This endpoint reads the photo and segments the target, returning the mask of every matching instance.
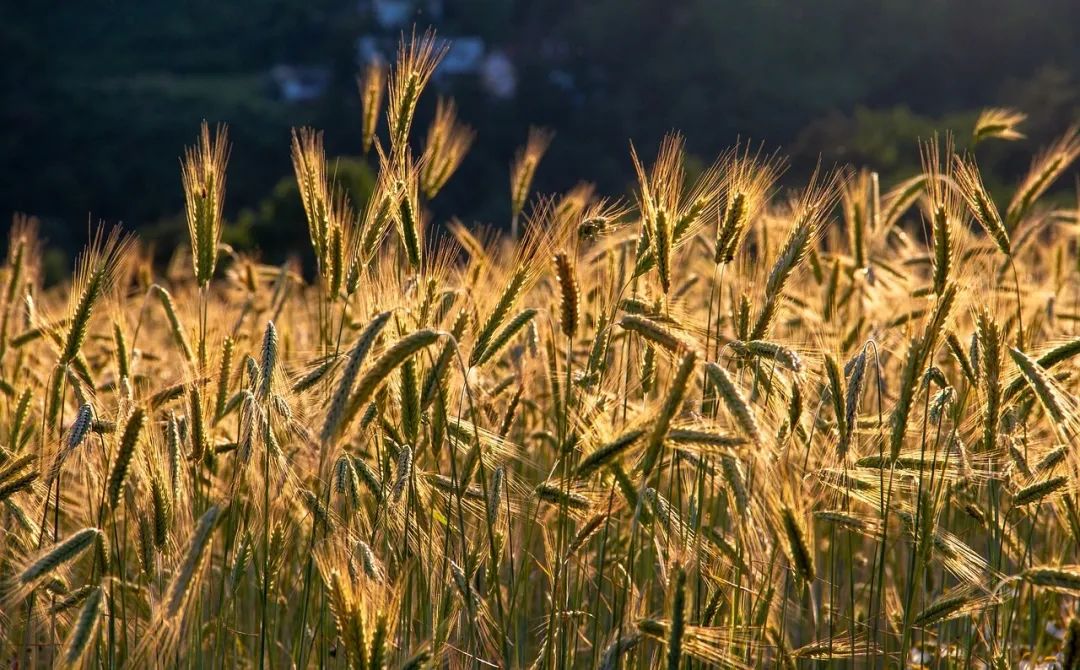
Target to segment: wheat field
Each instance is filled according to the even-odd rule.
[[[587,183],[552,197],[533,193],[532,179],[552,136],[534,129],[510,168],[507,234],[429,221],[426,206],[454,174],[474,137],[444,99],[423,134],[414,110],[445,48],[431,33],[404,40],[392,68],[372,67],[361,79],[363,142],[379,166],[374,194],[358,209],[335,182],[318,131],[297,129],[291,150],[316,266],[270,265],[221,243],[229,148],[225,127],[203,129],[181,160],[190,243],[161,268],[133,235],[104,227],[92,235],[69,282],[43,289],[35,220],[16,217],[0,285],[0,650],[6,667],[597,668],[802,667],[1080,668],[1080,453],[1077,449],[1080,334],[1080,230],[1075,203],[1052,190],[1080,153],[1077,127],[1033,157],[1028,175],[1002,194],[989,195],[976,162],[981,143],[1018,139],[1023,114],[994,108],[983,114],[961,151],[948,135],[921,144],[923,171],[896,185],[855,167],[820,168],[790,190],[782,158],[742,143],[690,175],[679,135],[665,137],[655,158],[629,153],[638,181],[626,198],[602,197]]]

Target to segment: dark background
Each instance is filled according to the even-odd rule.
[[[952,128],[962,148],[981,107],[1012,106],[1029,113],[1024,142],[981,146],[980,157],[994,189],[1027,169],[1031,153],[1080,118],[1080,3],[1075,0],[820,0],[441,0],[409,2],[404,27],[434,25],[442,36],[481,38],[486,53],[501,53],[515,66],[516,94],[506,99],[489,94],[477,73],[439,77],[422,101],[414,139],[421,142],[437,92],[456,97],[461,119],[478,129],[478,138],[460,171],[432,206],[437,223],[459,214],[464,220],[504,225],[509,218],[507,166],[532,123],[556,130],[555,142],[539,168],[536,185],[543,192],[565,190],[580,180],[593,181],[605,193],[623,194],[630,181],[629,140],[650,156],[667,130],[683,130],[692,154],[707,162],[742,136],[792,156],[788,178],[802,180],[817,158],[870,166],[882,173],[883,184],[918,167],[917,138]],[[360,154],[357,39],[367,36],[390,57],[402,26],[377,20],[386,0],[132,0],[22,3],[0,0],[0,226],[17,210],[39,216],[56,271],[85,241],[89,221],[121,222],[164,249],[185,236],[178,158],[203,119],[229,122],[233,147],[226,206],[228,240],[274,260],[306,246],[306,229],[291,180],[289,128],[307,124],[323,129],[340,174],[361,194],[371,174]],[[285,100],[270,72],[281,64],[314,68],[326,86],[311,100]]]

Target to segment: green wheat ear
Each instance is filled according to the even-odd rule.
[[[170,619],[175,618],[193,591],[195,578],[204,559],[208,542],[220,514],[220,509],[216,506],[212,506],[199,518],[194,531],[189,541],[185,554],[169,587],[165,603],[165,616]]]
[[[116,452],[114,464],[109,477],[107,486],[109,507],[114,510],[117,508],[129,478],[133,461],[146,423],[146,414],[141,408],[136,408],[132,413],[127,422]]]
[[[1066,421],[1066,412],[1061,398],[1045,369],[1038,362],[1017,349],[1010,346],[1009,351],[1010,355],[1020,371],[1023,378],[1029,385],[1044,408],[1054,422],[1060,424]]]
[[[825,357],[825,366],[828,382],[829,395],[837,425],[839,438],[837,450],[839,458],[843,460],[846,456],[850,441],[850,432],[847,420],[848,416],[845,407],[846,395],[843,378],[839,365],[834,357],[827,353]]]
[[[697,362],[697,354],[691,351],[684,355],[672,381],[663,404],[654,420],[652,429],[647,436],[641,468],[643,480],[646,481],[657,463],[671,423],[680,410],[684,399],[687,393],[689,383]]]
[[[409,358],[438,341],[440,333],[429,329],[423,329],[414,332],[400,339],[385,351],[359,379],[351,396],[350,395],[340,420],[335,422],[336,426],[329,433],[331,438],[345,429],[353,416],[367,403],[390,374]]]
[[[361,365],[382,331],[389,322],[391,312],[384,312],[377,315],[364,327],[353,346],[346,364],[330,402],[320,439],[326,442],[330,441],[336,434],[343,418],[346,407],[356,379],[359,374]]]
[[[170,325],[175,343],[180,349],[188,363],[193,362],[194,356],[184,327],[179,317],[174,300],[170,292],[159,284],[154,284],[150,290],[157,295]]]
[[[97,627],[104,609],[104,589],[100,586],[96,586],[89,591],[86,597],[81,611],[65,645],[64,659],[66,663],[73,666],[77,664],[85,653],[95,635]]]
[[[530,307],[521,311],[507,322],[501,329],[494,334],[482,353],[475,362],[475,366],[482,366],[502,351],[526,326],[530,324],[539,311]]]
[[[805,525],[802,519],[792,507],[786,505],[781,508],[781,519],[784,533],[786,538],[788,555],[793,567],[798,575],[808,583],[813,582],[816,575],[816,570],[811,546]]]
[[[52,573],[60,567],[72,561],[93,544],[102,532],[95,528],[86,528],[73,534],[37,559],[21,571],[17,578],[20,584],[27,585],[37,582]]]
[[[678,565],[675,569],[672,581],[672,589],[670,623],[667,644],[667,670],[677,670],[681,667],[683,652],[683,639],[686,632],[686,573],[682,566]]]
[[[763,440],[762,434],[754,411],[742,393],[737,387],[723,367],[715,363],[707,363],[706,369],[710,378],[732,416],[745,436],[756,444],[761,444]]]
[[[491,340],[517,302],[529,276],[525,268],[516,268],[487,319],[478,331],[473,348],[470,354],[469,365],[474,366],[484,354],[489,345]]]

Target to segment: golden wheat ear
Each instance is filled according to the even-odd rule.
[[[1027,119],[1027,114],[1009,108],[989,108],[982,111],[976,121],[972,133],[972,147],[988,139],[997,139],[1009,141],[1019,140],[1026,137],[1016,128]]]
[[[972,157],[964,158],[955,155],[954,159],[956,185],[972,215],[1006,258],[1012,255],[1012,251],[1009,233],[1003,222],[998,209],[985,188],[980,171]]]
[[[461,164],[475,137],[475,131],[470,127],[458,122],[456,106],[453,100],[440,97],[436,104],[435,118],[429,127],[421,164],[420,184],[425,197],[432,199],[437,195]]]
[[[510,171],[510,192],[512,227],[511,235],[513,239],[517,239],[518,233],[518,218],[524,209],[539,162],[548,149],[554,136],[553,132],[542,128],[530,127],[525,146],[519,149],[515,155]]]
[[[112,289],[119,269],[132,244],[132,238],[122,234],[120,228],[114,227],[106,235],[100,227],[95,234],[89,247],[80,255],[71,292],[72,299],[69,311],[71,324],[64,339],[59,359],[60,364],[65,365],[73,361],[79,354],[87,335],[95,307],[102,296]]]
[[[187,149],[182,160],[182,180],[185,196],[185,210],[190,237],[195,278],[199,287],[205,287],[214,275],[221,235],[222,215],[225,192],[225,173],[230,151],[227,135],[227,126],[219,124],[212,138],[208,124],[204,120],[196,146]]]
[[[1006,210],[1005,225],[1008,230],[1015,232],[1020,224],[1031,211],[1036,202],[1071,165],[1080,155],[1080,125],[1073,125],[1055,142],[1035,157],[1027,175],[1016,191]]]
[[[388,116],[391,151],[395,156],[400,156],[406,149],[417,102],[439,63],[449,50],[449,44],[438,40],[434,31],[429,29],[418,39],[414,30],[408,42],[402,34],[398,50],[396,63],[389,77],[389,89]]]
[[[749,142],[741,148],[737,145],[723,168],[725,196],[717,213],[717,226],[714,249],[714,264],[725,264],[733,262],[749,229],[766,203],[774,184],[784,170],[784,161],[775,154],[763,156],[761,146],[751,155]]]
[[[423,213],[421,209],[419,195],[421,166],[415,165],[407,148],[395,165],[395,188],[398,206],[393,216],[409,264],[414,272],[420,272],[424,256]]]
[[[379,60],[373,60],[366,68],[363,75],[357,79],[357,82],[361,97],[362,119],[362,146],[365,154],[369,152],[374,142],[383,99],[385,94],[387,73],[385,65]]]
[[[330,187],[326,172],[326,159],[322,132],[307,127],[292,130],[292,161],[308,225],[310,238],[320,272],[328,265],[329,241],[331,227],[330,217],[332,205]]]

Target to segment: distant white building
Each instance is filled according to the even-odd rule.
[[[381,27],[386,28],[402,27],[408,22],[414,11],[412,0],[372,0],[371,7],[375,19]]]
[[[486,48],[483,38],[472,36],[448,38],[450,46],[449,50],[442,61],[438,70],[439,74],[452,75],[477,74],[483,66]]]
[[[507,53],[497,49],[489,49],[483,37],[472,35],[453,36],[440,34],[439,38],[448,44],[449,48],[434,74],[436,79],[451,77],[476,77],[491,96],[503,99],[513,97],[516,91],[517,70]],[[372,62],[392,63],[403,30],[407,32],[417,17],[442,17],[443,0],[360,0],[358,11],[369,12],[381,30],[357,37],[354,44],[357,64],[362,68]]]
[[[357,38],[355,42],[356,57],[358,65],[364,66],[373,61],[386,61],[381,44],[384,41],[372,35],[365,35]]]
[[[503,90],[507,84],[507,69],[514,69],[509,60],[501,51],[489,51],[483,38],[476,36],[439,36],[450,46],[435,73],[435,77],[458,76],[478,76],[482,78],[493,77],[499,81],[494,83],[496,89]],[[374,61],[389,62],[389,56],[395,53],[398,46],[397,36],[362,35],[355,39],[355,52],[358,65],[362,66]]]
[[[517,74],[515,66],[508,56],[502,51],[493,51],[485,58],[480,75],[485,89],[494,97],[505,99],[513,97],[516,91],[517,81]]]
[[[358,9],[361,13],[370,13],[380,28],[387,30],[406,28],[418,19],[423,19],[425,23],[440,20],[443,15],[443,0],[359,0]]]
[[[303,102],[318,99],[325,93],[330,81],[330,74],[328,68],[320,67],[297,66],[282,64],[273,67],[270,73],[277,97],[287,102]]]

